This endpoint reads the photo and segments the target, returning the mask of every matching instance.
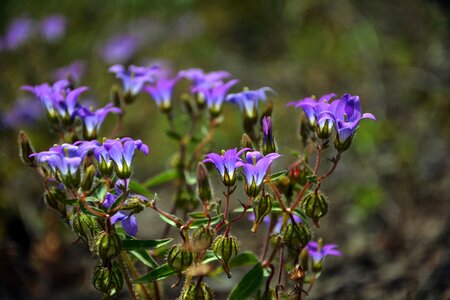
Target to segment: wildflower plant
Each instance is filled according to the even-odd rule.
[[[272,118],[272,104],[264,110],[260,107],[274,91],[268,87],[229,93],[239,81],[226,71],[206,72],[200,69],[181,70],[173,77],[161,76],[169,73],[156,66],[144,67],[114,65],[110,69],[122,83],[122,88],[114,88],[112,102],[97,110],[83,106],[79,100],[88,91],[88,87],[76,87],[66,79],[34,86],[24,86],[23,90],[33,93],[42,106],[51,129],[58,134],[59,143],[36,153],[24,131],[19,134],[20,157],[43,177],[46,204],[57,212],[78,238],[97,259],[92,278],[93,285],[105,298],[117,295],[126,285],[133,299],[161,299],[161,281],[174,275],[178,280],[171,288],[179,287],[180,299],[214,299],[214,292],[203,279],[223,272],[230,278],[234,269],[246,264],[253,266],[232,290],[229,299],[245,299],[253,295],[258,299],[285,299],[295,295],[296,300],[308,295],[322,272],[326,256],[341,256],[337,244],[324,245],[321,239],[314,237],[314,229],[328,212],[328,199],[321,190],[322,185],[333,174],[345,151],[349,149],[362,119],[376,119],[371,113],[362,113],[359,96],[329,94],[319,98],[309,97],[287,104],[301,109],[301,155],[283,169],[279,157],[289,160],[288,155],[279,153],[276,141],[276,119]],[[133,99],[140,93],[148,93],[169,121],[168,137],[179,143],[177,159],[171,168],[141,184],[133,176],[133,160],[139,152],[153,159],[148,145],[136,137],[120,137],[120,123]],[[214,133],[226,119],[222,114],[222,105],[239,104],[245,132],[240,145],[234,144],[223,150],[213,148]],[[168,212],[159,207],[157,199],[148,188],[173,180],[174,192],[172,209]],[[252,231],[261,241],[260,254],[241,249],[238,226]],[[139,238],[139,227],[155,222],[166,223],[162,234],[146,240]],[[118,126],[105,138],[101,129],[104,118],[111,113],[119,115]],[[174,92],[174,86],[183,79],[191,82],[189,90],[178,97]],[[136,216],[145,209],[154,210],[154,218],[148,222]],[[180,112],[188,117],[180,129],[174,121]],[[213,187],[211,178],[216,176],[212,169],[217,170],[221,185]],[[237,189],[247,198],[243,201],[234,195]],[[331,162],[327,171],[323,171],[325,158]],[[184,110],[173,110],[173,105],[183,105]],[[207,131],[197,132],[201,124],[206,125]],[[242,207],[233,210],[237,203]],[[283,281],[283,273],[289,280]]]

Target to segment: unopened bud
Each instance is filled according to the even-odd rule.
[[[341,153],[347,150],[351,145],[353,138],[354,134],[350,135],[348,138],[343,141],[340,140],[338,134],[336,134],[334,140],[334,146],[337,151]]]
[[[121,251],[121,241],[119,235],[116,233],[108,233],[104,231],[98,234],[95,238],[95,242],[94,247],[96,254],[104,261],[110,261],[119,255]]]
[[[252,232],[256,233],[258,229],[259,224],[263,221],[264,217],[268,215],[271,211],[272,207],[272,198],[270,195],[266,195],[262,197],[254,204],[253,210],[255,217],[254,224],[251,230]]]
[[[203,163],[199,163],[197,167],[196,177],[197,176],[198,197],[203,204],[207,204],[212,199],[212,195],[211,186],[209,180],[209,175],[207,169]]]
[[[179,273],[183,272],[185,270],[191,266],[194,260],[194,254],[178,243],[177,245],[175,245],[169,250],[167,258],[167,262],[169,267]]]
[[[84,191],[90,191],[91,188],[93,184],[96,170],[94,165],[90,165],[86,170],[83,176],[81,183],[81,187],[83,190]]]
[[[307,194],[303,200],[301,206],[306,215],[312,219],[314,223],[318,224],[319,219],[326,215],[328,210],[328,203],[326,197],[322,193],[318,192],[312,192]]]
[[[110,103],[111,101],[114,105],[114,106],[119,108],[121,107],[121,103],[120,98],[121,100],[120,93],[120,87],[116,85],[114,85],[111,87],[110,94]]]
[[[272,118],[269,116],[264,116],[262,120],[262,130],[263,134],[262,149],[263,154],[265,155],[276,152],[276,148],[275,141],[273,136],[272,123]]]
[[[213,251],[215,255],[220,257],[221,259],[222,266],[224,270],[227,274],[230,279],[231,277],[231,273],[229,269],[229,263],[230,259],[235,257],[238,252],[238,242],[236,238],[229,236],[220,235],[216,239],[213,244]]]
[[[123,276],[119,266],[116,262],[114,262],[109,266],[98,265],[95,267],[92,281],[95,288],[102,293],[107,295],[107,296],[111,297],[117,294],[122,290],[123,284]]]
[[[191,100],[192,100],[190,95],[186,93],[185,93],[181,95],[182,104],[185,110],[188,114],[188,115],[192,116],[194,113],[194,112]]]
[[[65,192],[60,189],[56,188],[50,188],[50,189],[46,191],[44,195],[45,201],[49,207],[50,207],[61,213],[64,217],[66,214],[66,209],[64,201],[67,199]]]
[[[181,295],[179,299],[182,300],[211,300],[215,298],[213,290],[207,285],[205,283],[201,282],[200,284],[195,284],[193,283],[183,290]]]
[[[311,229],[304,223],[294,224],[290,223],[285,229],[283,235],[284,242],[287,247],[292,250],[297,251],[305,247],[308,242],[312,239]]]
[[[207,249],[211,246],[214,236],[214,232],[211,228],[203,226],[199,227],[193,232],[192,237],[192,243],[194,251],[195,251],[199,252]]]
[[[72,228],[77,235],[83,240],[88,243],[99,233],[100,227],[96,219],[92,216],[85,214],[81,212],[77,212],[72,216],[71,220],[71,224]]]
[[[242,135],[241,142],[242,148],[248,148],[253,149],[252,141],[250,137],[245,133]]]
[[[30,157],[30,155],[35,153],[35,152],[25,132],[21,131],[20,130],[18,139],[19,149],[19,156],[23,162],[27,165],[31,167],[36,167],[36,157],[34,156]]]

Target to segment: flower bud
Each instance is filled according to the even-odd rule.
[[[266,195],[262,197],[254,204],[253,210],[255,217],[254,224],[251,230],[252,232],[256,233],[258,229],[259,224],[263,221],[264,217],[268,215],[271,211],[272,207],[272,198],[270,195]]]
[[[111,297],[117,294],[122,290],[123,284],[123,276],[121,271],[117,263],[113,262],[111,266],[104,266],[100,264],[95,267],[92,281],[94,286],[97,290],[110,297]]]
[[[71,220],[71,224],[72,228],[77,235],[83,240],[88,243],[97,235],[100,230],[100,227],[96,219],[92,216],[85,214],[81,212],[77,212],[72,216]]]
[[[191,101],[191,97],[189,94],[185,93],[181,95],[182,104],[185,110],[188,114],[189,116],[193,116],[194,112],[193,107]]]
[[[36,167],[36,157],[34,156],[30,157],[30,155],[35,153],[35,152],[25,132],[21,131],[20,130],[18,139],[19,147],[19,157],[21,158],[22,162],[31,167]]]
[[[83,190],[84,191],[90,191],[91,188],[94,180],[96,170],[94,165],[90,165],[86,170],[83,176],[81,183],[81,187]]]
[[[252,141],[250,137],[245,133],[242,135],[241,142],[242,148],[248,148],[253,149]]]
[[[229,236],[220,235],[216,239],[213,244],[213,251],[215,255],[220,257],[221,259],[222,266],[224,270],[227,274],[230,279],[231,277],[231,273],[229,269],[229,263],[230,259],[235,257],[238,252],[238,242],[236,238]]]
[[[336,134],[334,140],[334,146],[337,151],[341,153],[347,150],[351,145],[353,138],[354,134],[350,135],[346,140],[342,141],[340,141],[338,134]]]
[[[203,204],[207,204],[212,199],[212,195],[211,186],[209,180],[209,175],[207,170],[204,164],[203,163],[199,163],[197,167],[196,178],[197,176],[197,187],[198,197]]]
[[[94,248],[97,255],[104,261],[111,261],[115,257],[119,255],[121,251],[121,241],[119,235],[116,233],[109,233],[102,231],[95,237],[95,241]]]
[[[207,285],[205,283],[201,282],[200,284],[190,284],[189,287],[184,289],[179,299],[182,300],[211,300],[215,298],[213,290]]]
[[[284,242],[286,246],[292,250],[297,251],[305,247],[308,242],[312,239],[312,235],[309,226],[303,223],[295,224],[290,223],[285,229],[283,235]]]
[[[45,201],[49,207],[50,207],[61,213],[64,217],[66,214],[66,207],[64,202],[67,198],[65,192],[60,189],[53,187],[45,192],[44,197]]]
[[[214,236],[214,230],[205,226],[200,226],[202,227],[199,227],[193,232],[192,237],[192,243],[194,251],[195,251],[199,252],[207,249],[211,246]]]
[[[204,94],[200,92],[196,94],[195,99],[196,104],[198,109],[201,110],[206,106],[206,99]]]
[[[169,250],[167,258],[167,262],[170,268],[171,268],[177,272],[180,273],[185,270],[191,266],[194,260],[194,256],[192,252],[186,249],[182,246],[182,245],[179,244],[175,245]]]
[[[130,177],[132,173],[131,166],[127,166],[129,165],[124,161],[123,160],[122,166],[120,169],[116,164],[115,170],[117,177],[121,179],[126,179],[130,178]]]
[[[111,88],[110,95],[110,102],[114,103],[114,106],[119,108],[121,107],[120,94],[120,90],[119,86],[115,85],[114,84]]]
[[[328,203],[326,198],[323,194],[319,192],[315,193],[316,192],[312,192],[307,194],[303,200],[301,206],[306,215],[312,219],[317,225],[319,219],[326,215],[328,210]]]
[[[109,160],[101,159],[98,165],[98,170],[101,175],[106,178],[111,177],[114,169],[113,161],[111,160]]]
[[[212,119],[216,119],[220,116],[222,111],[222,107],[217,107],[214,105],[209,108],[210,118]]]
[[[272,118],[269,116],[265,116],[262,120],[262,130],[263,134],[262,149],[263,154],[266,155],[270,153],[275,153],[276,151],[276,147],[272,129]]]

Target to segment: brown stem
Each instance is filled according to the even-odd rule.
[[[278,201],[283,212],[288,212],[288,211],[283,202],[282,199],[280,191],[276,187],[270,180],[266,182],[275,194],[276,197]]]
[[[319,181],[320,181],[326,178],[332,174],[335,170],[341,158],[341,153],[338,153],[333,162],[332,168],[325,174],[316,179]]]
[[[125,267],[124,262],[122,256],[119,256],[118,258],[120,267],[124,276],[126,284],[133,300],[139,300],[139,299],[134,290],[132,284],[130,280],[130,277],[126,268]]]

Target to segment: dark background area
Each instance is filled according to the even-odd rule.
[[[329,214],[324,218],[316,235],[341,246],[343,257],[329,258],[323,273],[308,299],[450,299],[450,189],[449,140],[450,136],[449,5],[446,1],[325,1],[265,0],[255,1],[136,0],[96,1],[80,0],[76,1],[2,1],[0,5],[0,36],[5,35],[9,24],[15,17],[27,17],[37,21],[56,12],[67,16],[67,31],[59,41],[50,43],[38,37],[32,37],[15,50],[0,50],[0,233],[0,299],[98,299],[90,281],[93,260],[82,244],[73,244],[75,237],[43,203],[41,178],[19,162],[16,142],[19,128],[26,131],[37,151],[43,151],[56,142],[43,119],[11,125],[4,122],[18,100],[28,96],[19,89],[23,85],[53,81],[54,70],[78,60],[84,60],[86,71],[79,84],[92,87],[86,97],[103,104],[108,101],[110,86],[117,81],[106,71],[111,64],[102,57],[101,50],[107,41],[118,35],[132,36],[140,41],[137,51],[119,63],[143,65],[155,60],[167,62],[174,70],[197,67],[210,71],[225,69],[241,81],[233,91],[270,85],[278,93],[273,98],[275,135],[284,160],[276,165],[281,169],[295,159],[288,154],[302,146],[298,137],[298,111],[284,107],[286,103],[314,94],[319,96],[330,92],[359,94],[364,112],[372,112],[377,118],[377,122],[363,121],[350,150],[346,152],[336,172],[323,186],[331,201]],[[141,139],[150,146],[150,157],[138,156],[134,176],[141,181],[167,168],[177,145],[165,137],[166,121],[148,96],[142,94],[127,110],[121,135]],[[225,121],[214,140],[216,149],[237,147],[242,133],[240,114],[228,104],[225,108]],[[154,212],[147,211],[138,216],[141,238],[155,238],[160,226]],[[218,299],[224,298],[239,276],[238,271],[230,282],[223,279],[211,283],[218,291]],[[241,240],[252,240],[248,247],[256,247],[257,239],[243,227]],[[170,185],[156,189],[160,199],[170,199]],[[105,124],[104,135],[112,126],[112,119]]]

